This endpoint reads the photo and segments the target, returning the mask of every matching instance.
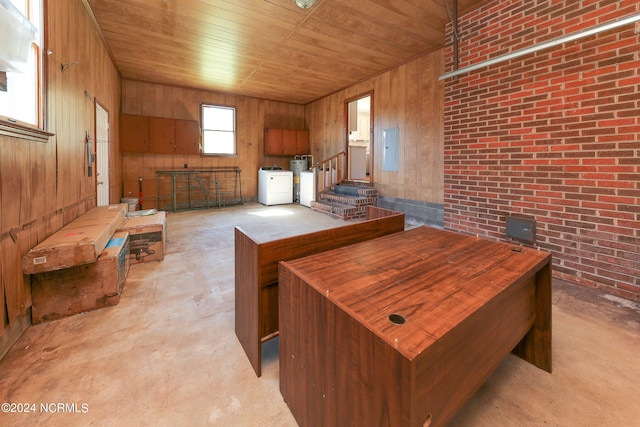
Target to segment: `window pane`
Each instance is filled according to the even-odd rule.
[[[36,32],[36,41],[32,43],[27,56],[25,54],[26,63],[22,65],[16,65],[21,71],[10,71],[6,72],[7,82],[7,91],[0,91],[0,115],[32,124],[37,126],[39,115],[38,109],[40,93],[38,92],[40,75],[40,48],[42,37],[42,31],[39,31],[42,22],[41,11],[41,0],[11,0],[12,4],[34,25]]]
[[[29,61],[24,73],[13,72],[11,71],[7,72],[7,92],[0,92],[0,114],[18,120],[37,125],[37,105],[38,95],[36,91],[38,78],[38,75],[34,48],[29,55]]]
[[[234,131],[234,110],[229,108],[213,107],[203,107],[203,129],[215,130]]]
[[[219,131],[209,131],[205,130],[203,137],[203,150],[205,154],[235,154],[234,134],[233,132]]]
[[[210,105],[202,105],[203,151],[204,154],[236,154],[235,127],[235,108]]]
[[[26,0],[10,0],[11,3],[19,10],[21,14],[28,17],[27,6],[26,8],[27,4]]]

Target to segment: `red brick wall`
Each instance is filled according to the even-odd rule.
[[[606,288],[610,293],[636,300],[640,299],[640,71],[640,26],[629,25],[475,71],[445,81],[445,227],[467,233],[504,239],[506,214],[535,219],[537,224],[537,246],[554,254],[554,276],[582,284]],[[459,68],[640,12],[640,3],[636,0],[606,1],[584,0],[495,0],[459,19]],[[453,70],[452,31],[448,26],[446,53],[446,70]]]

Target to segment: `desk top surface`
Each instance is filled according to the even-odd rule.
[[[512,284],[529,277],[552,261],[549,253],[512,244],[473,237],[424,226],[338,249],[287,262],[286,266],[308,284],[386,341],[411,358],[424,348],[437,340]],[[391,315],[401,316],[393,319],[401,325],[390,320]]]

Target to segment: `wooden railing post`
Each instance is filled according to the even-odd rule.
[[[319,162],[314,166],[316,178],[315,197],[318,201],[321,192],[328,188],[330,189],[337,184],[344,181],[345,174],[344,170],[346,166],[346,151],[340,151],[340,152],[326,159]]]

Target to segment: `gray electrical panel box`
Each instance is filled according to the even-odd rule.
[[[383,130],[383,171],[396,172],[399,170],[399,128],[391,128]]]

